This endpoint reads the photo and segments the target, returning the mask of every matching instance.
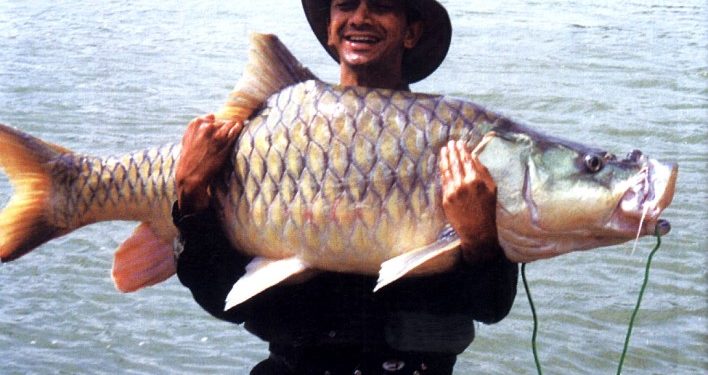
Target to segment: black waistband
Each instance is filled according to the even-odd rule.
[[[359,374],[363,375],[376,374],[451,374],[457,357],[451,354],[408,352],[399,352],[390,350],[355,347],[293,347],[270,344],[271,356],[254,368],[252,374],[332,374]]]

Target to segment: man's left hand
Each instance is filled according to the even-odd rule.
[[[489,172],[461,141],[451,141],[441,149],[439,157],[439,169],[441,173],[441,182],[443,199],[442,204],[445,215],[453,228],[460,237],[464,259],[470,263],[493,259],[500,255],[497,237],[496,222],[496,186]]]

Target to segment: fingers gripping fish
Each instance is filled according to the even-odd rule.
[[[358,87],[341,87],[324,84],[303,68],[274,36],[254,35],[249,65],[218,117],[246,122],[232,153],[230,167],[225,169],[213,188],[221,224],[234,247],[256,258],[228,296],[227,307],[235,306],[267,288],[308,269],[379,275],[377,289],[404,276],[443,272],[459,261],[459,239],[446,221],[442,208],[437,155],[448,140],[462,140],[488,169],[497,186],[497,229],[500,243],[510,261],[525,262],[632,240],[638,233],[668,232],[669,224],[658,217],[672,200],[677,172],[676,164],[663,164],[636,151],[622,159],[604,151],[544,135],[467,101],[440,96]],[[11,261],[45,242],[88,224],[103,220],[136,220],[142,222],[132,237],[119,247],[114,264],[114,278],[120,290],[130,291],[162,281],[175,272],[171,248],[176,231],[171,225],[170,205],[176,199],[173,173],[180,146],[170,145],[117,158],[100,159],[80,156],[5,126],[0,127],[0,161],[17,191],[0,216],[0,259]]]

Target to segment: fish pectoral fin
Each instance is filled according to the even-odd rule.
[[[300,258],[296,257],[275,260],[260,257],[256,257],[250,262],[246,268],[246,273],[236,282],[227,296],[224,311],[226,311],[244,302],[263,291],[307,270],[308,266]]]
[[[447,266],[447,263],[452,263],[459,254],[460,239],[451,227],[447,226],[436,241],[428,245],[405,253],[390,259],[381,264],[379,275],[374,292],[395,281],[406,275],[413,274],[420,274],[433,273],[435,269]],[[429,267],[431,262],[445,262],[439,267]]]
[[[112,278],[117,289],[122,292],[132,292],[145,287],[156,284],[167,279],[176,272],[176,268],[172,243],[168,243],[157,235],[149,223],[143,221],[135,230],[131,236],[120,245],[115,254],[112,270]]]

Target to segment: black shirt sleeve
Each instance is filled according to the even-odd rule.
[[[394,299],[398,309],[419,309],[441,314],[448,313],[456,313],[468,315],[477,321],[489,324],[502,320],[509,312],[515,300],[518,275],[518,265],[509,261],[503,256],[495,260],[473,264],[460,263],[453,271],[430,276],[400,279],[393,284],[392,292],[401,295]]]

